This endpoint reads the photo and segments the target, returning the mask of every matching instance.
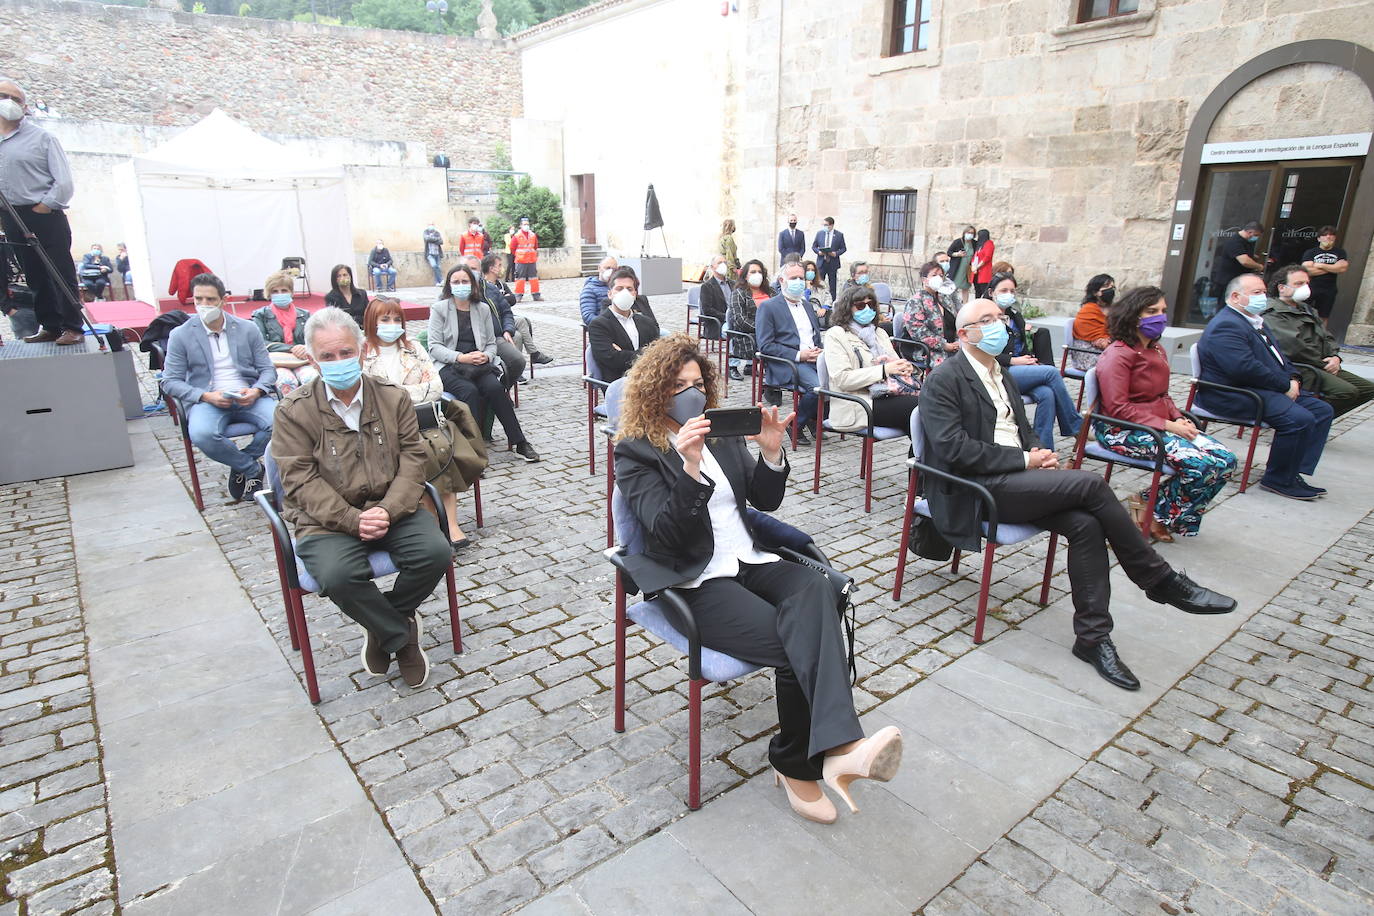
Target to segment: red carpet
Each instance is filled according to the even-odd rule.
[[[118,328],[128,328],[141,335],[157,315],[180,308],[192,314],[194,310],[192,306],[180,304],[175,298],[160,298],[156,307],[141,301],[108,301],[85,303],[85,310],[93,323],[106,323]],[[250,319],[253,311],[268,304],[260,301],[249,301],[243,298],[231,296],[227,303],[227,310],[239,318]],[[406,320],[427,320],[430,310],[430,305],[401,301]],[[293,304],[312,313],[324,307],[324,296],[297,294]]]

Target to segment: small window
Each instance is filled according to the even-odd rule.
[[[914,244],[917,191],[878,191],[877,195],[878,213],[875,235],[872,247],[876,251],[910,252]]]
[[[893,0],[892,27],[889,56],[894,56],[917,51],[925,51],[929,46],[930,14],[931,0]]]
[[[1138,12],[1139,0],[1080,0],[1078,22],[1088,22]]]

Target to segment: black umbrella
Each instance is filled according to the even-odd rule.
[[[644,228],[647,232],[656,228],[661,228],[664,224],[657,196],[653,185],[649,184],[647,191]]]

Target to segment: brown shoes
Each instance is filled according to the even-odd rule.
[[[83,341],[84,335],[78,332],[71,330],[66,330],[53,342],[58,346],[69,346],[81,343]]]
[[[403,679],[410,688],[421,688],[427,680],[430,666],[427,657],[419,645],[420,631],[418,613],[408,619],[409,637],[408,642],[396,654],[396,660]]]
[[[364,670],[368,673],[375,676],[383,676],[388,672],[392,660],[391,655],[382,649],[380,640],[366,627],[362,627],[365,635],[363,646],[360,655]]]
[[[33,335],[24,338],[24,343],[39,343],[52,342],[58,340],[58,336],[45,329]]]
[[[82,342],[84,334],[73,330],[65,330],[58,336],[45,329],[34,335],[24,338],[24,343],[39,343],[52,342],[59,346],[69,346]]]

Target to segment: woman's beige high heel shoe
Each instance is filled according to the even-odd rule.
[[[774,770],[775,778],[775,785],[782,785],[792,808],[797,814],[805,819],[822,824],[830,824],[835,822],[838,816],[838,812],[833,804],[821,789],[819,800],[805,802],[794,793],[788,781],[778,771]]]
[[[854,779],[866,778],[888,781],[895,775],[900,765],[902,753],[902,736],[900,730],[894,726],[887,726],[862,741],[849,752],[826,757],[823,766],[824,782],[843,798],[853,813],[859,811],[849,794],[849,785]]]

